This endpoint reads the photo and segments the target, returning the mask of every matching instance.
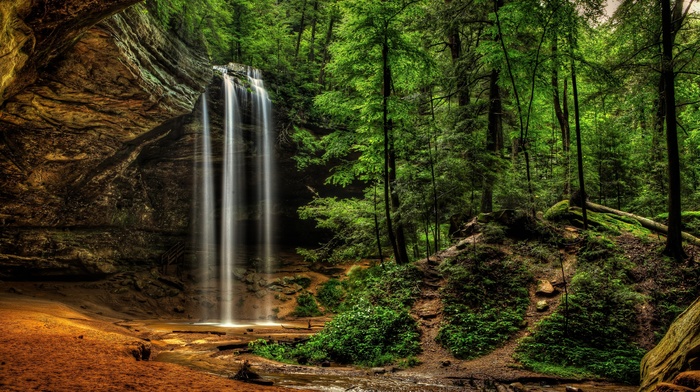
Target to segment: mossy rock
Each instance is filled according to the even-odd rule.
[[[569,200],[562,200],[547,210],[544,214],[543,219],[556,222],[568,218],[570,213],[569,210]]]
[[[700,308],[700,297],[682,313],[671,326],[666,334],[656,347],[647,353],[644,357],[641,364],[641,377],[640,392],[652,392],[658,383],[671,381],[680,373],[693,367],[700,355]]]

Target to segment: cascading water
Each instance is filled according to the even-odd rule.
[[[213,175],[211,146],[210,125],[208,112],[207,93],[202,94],[202,135],[199,144],[200,157],[199,161],[200,165],[200,181],[198,185],[199,191],[196,196],[199,202],[198,222],[199,230],[199,259],[201,260],[200,271],[200,277],[203,287],[203,291],[208,293],[213,289],[209,286],[214,272],[216,268],[216,262],[214,196]],[[202,316],[205,320],[210,319],[209,308],[204,307]]]
[[[253,170],[256,174],[258,186],[255,195],[257,215],[257,235],[249,236],[250,243],[254,236],[260,246],[257,257],[263,262],[261,268],[268,282],[273,269],[274,252],[273,229],[274,184],[277,178],[274,168],[274,140],[271,117],[272,107],[258,70],[247,68],[247,81],[250,85],[250,90],[227,74],[227,68],[217,68],[222,73],[224,88],[224,119],[220,226],[221,230],[219,256],[218,287],[220,311],[219,324],[232,325],[241,320],[234,308],[238,305],[234,273],[238,267],[244,267],[245,244],[242,221],[244,216],[253,214],[246,212],[245,187],[245,159],[246,143],[243,138],[241,107],[250,105],[252,123],[256,136],[253,150],[257,157]],[[202,168],[200,172],[203,178],[199,183],[201,190],[199,235],[201,254],[201,278],[204,286],[213,280],[214,261],[216,256],[215,248],[205,246],[214,242],[214,205],[213,176],[206,96],[203,102]],[[257,308],[257,314],[248,316],[268,320],[272,314],[272,305],[270,296],[266,294],[263,306]],[[210,315],[206,307],[202,310],[203,321],[210,321]]]
[[[274,139],[272,133],[271,102],[262,80],[259,70],[249,68],[247,75],[252,88],[251,94],[252,102],[251,110],[255,118],[258,150],[257,175],[259,207],[258,232],[258,239],[261,247],[259,256],[263,264],[266,281],[270,278],[273,266],[273,254],[274,250],[273,233],[274,224],[273,220],[274,192],[273,186],[276,181],[276,172],[273,165],[274,151]],[[270,298],[266,296],[266,302],[258,314],[258,318],[269,319],[271,307]]]
[[[221,308],[221,324],[234,324],[233,304],[234,292],[234,278],[233,273],[239,248],[243,242],[239,222],[240,212],[243,202],[241,195],[243,191],[242,158],[242,139],[240,121],[240,109],[237,98],[237,91],[233,78],[226,74],[224,78],[225,107],[224,124],[224,143],[221,224],[221,265],[220,274],[221,296],[220,304]]]

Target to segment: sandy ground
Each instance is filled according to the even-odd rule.
[[[266,387],[243,383],[196,371],[173,364],[149,361],[137,361],[131,351],[141,346],[152,346],[150,342],[138,338],[125,329],[114,324],[116,320],[96,315],[87,315],[60,303],[48,300],[31,298],[23,295],[2,293],[0,297],[0,381],[0,390],[5,391],[220,391],[288,391],[288,388]]]

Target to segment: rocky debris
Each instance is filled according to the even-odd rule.
[[[127,352],[134,357],[137,361],[141,361],[141,360],[145,361],[149,360],[151,353],[151,347],[150,343],[138,342],[132,342],[127,345]]]
[[[641,367],[641,380],[639,392],[650,392],[656,389],[658,383],[668,383],[675,379],[682,372],[691,369],[691,365],[695,366],[700,355],[700,315],[700,298],[694,301],[685,311],[678,316],[658,345],[647,353],[642,360]]]
[[[374,367],[369,370],[370,373],[374,375],[379,375],[384,374],[388,371],[385,368],[381,367]]]
[[[515,392],[524,392],[526,391],[525,388],[522,383],[518,382],[516,382],[509,384],[509,386]]]
[[[536,295],[541,296],[550,297],[555,295],[559,292],[558,291],[557,289],[553,287],[552,283],[546,280],[539,280],[537,284]]]
[[[235,375],[231,377],[232,379],[250,383],[261,385],[273,385],[272,381],[262,379],[258,374],[252,371],[250,363],[246,360],[242,365],[242,366],[239,370]]]
[[[572,386],[566,386],[565,392],[584,392],[581,388]]]
[[[536,303],[536,310],[539,312],[543,312],[548,310],[549,309],[549,305],[546,300],[541,300]]]

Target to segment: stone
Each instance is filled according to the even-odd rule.
[[[654,390],[654,391],[659,392],[694,392],[695,390],[693,389],[669,383],[659,383]]]
[[[519,382],[515,382],[510,384],[509,385],[511,389],[513,389],[514,392],[525,392],[525,388],[523,384]]]
[[[650,392],[655,390],[657,384],[670,382],[680,373],[690,368],[689,364],[695,359],[700,357],[700,318],[700,298],[698,298],[682,313],[676,319],[669,328],[666,334],[657,345],[644,356],[641,363],[641,379],[639,392]]]
[[[375,367],[370,369],[370,373],[375,374],[373,375],[384,374],[386,373],[386,369],[381,367]]]
[[[140,341],[138,342],[132,342],[127,345],[127,352],[132,356],[138,361],[145,361],[149,360],[151,353],[151,347],[150,343],[145,343]]]
[[[565,392],[584,392],[581,388],[572,386],[566,386]]]
[[[331,365],[332,364],[328,361],[324,361],[321,363],[321,367],[330,367]]]
[[[173,310],[175,313],[181,313],[181,314],[185,312],[185,308],[181,305],[178,305],[174,307]]]
[[[557,294],[558,292],[549,281],[545,280],[539,280],[537,285],[536,294],[536,295],[549,297]]]
[[[451,365],[451,361],[449,360],[444,360],[441,362],[441,366],[444,367],[449,367]]]
[[[541,300],[536,303],[536,310],[539,312],[543,312],[548,310],[549,309],[549,305],[546,300]]]
[[[700,388],[700,371],[687,371],[678,375],[673,381],[674,384],[694,389]]]

